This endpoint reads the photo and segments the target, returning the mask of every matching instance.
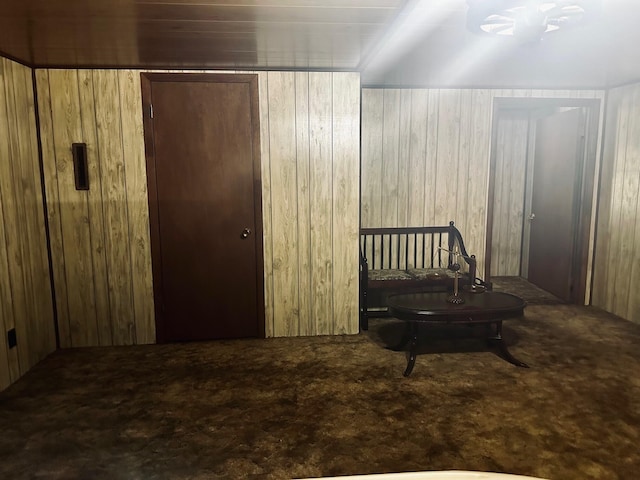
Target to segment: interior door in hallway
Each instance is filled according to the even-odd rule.
[[[143,101],[145,109],[145,143],[147,154],[152,250],[158,342],[183,341],[264,336],[264,315],[260,171],[257,79],[255,75],[143,74]]]
[[[582,108],[571,108],[538,120],[536,128],[532,199],[531,205],[528,280],[565,301],[573,302],[576,264],[577,231],[584,153],[585,114]]]

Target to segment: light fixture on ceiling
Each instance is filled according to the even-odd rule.
[[[595,11],[599,0],[467,0],[469,7],[467,17],[468,28],[473,32],[506,37],[514,37],[526,42],[538,41],[547,34],[584,23]]]

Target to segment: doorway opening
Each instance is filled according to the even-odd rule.
[[[587,304],[590,298],[589,277],[593,245],[593,201],[600,109],[600,99],[566,99],[498,98],[494,104],[489,189],[485,274],[485,280],[512,278],[523,280],[562,302],[577,304]]]

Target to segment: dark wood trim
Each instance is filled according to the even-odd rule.
[[[595,188],[596,169],[598,154],[597,148],[599,135],[598,129],[601,110],[600,102],[598,101],[588,108],[585,129],[585,135],[582,177],[582,184],[578,193],[579,197],[579,213],[577,221],[576,232],[578,243],[578,248],[576,252],[576,269],[574,277],[576,281],[572,296],[573,303],[584,304],[586,298],[589,255],[589,244],[591,220],[594,215],[593,208],[593,195],[600,190]],[[593,245],[595,254],[595,240]]]
[[[605,143],[607,128],[608,128],[607,119],[610,93],[608,89],[601,104],[603,115],[602,130],[599,135],[600,141],[600,150],[595,152],[600,161],[598,171],[598,183],[596,188],[597,196],[594,217],[594,236],[593,249],[591,258],[592,264],[591,279],[589,288],[590,292],[589,300],[589,305],[593,305],[593,292],[596,264],[596,255],[598,243],[599,230],[600,210],[602,198],[601,197],[603,169],[604,169]]]
[[[584,252],[588,249],[588,231],[589,227],[588,218],[586,224],[587,231],[585,232],[585,213],[591,211],[591,202],[585,202],[584,194],[588,185],[590,176],[592,185],[595,172],[589,170],[588,166],[590,158],[588,144],[592,135],[588,128],[592,109],[588,109],[582,120],[581,129],[584,135],[579,141],[577,149],[579,159],[576,168],[576,176],[574,180],[574,203],[575,215],[573,219],[574,245],[574,252],[572,256],[571,271],[571,277],[573,281],[570,292],[571,303],[584,303],[586,288],[586,267],[588,259]],[[583,240],[586,232],[587,238],[586,246]],[[578,302],[579,298],[582,291],[582,302]]]
[[[522,198],[524,208],[523,213],[526,213],[529,200],[532,200],[532,192],[528,192],[527,186],[529,182],[530,177],[533,184],[533,178],[534,173],[532,168],[530,168],[530,162],[527,160],[531,158],[535,155],[535,142],[531,142],[535,137],[535,129],[532,123],[533,117],[531,110],[527,115],[528,126],[527,131],[525,169],[525,173],[523,195],[523,200]],[[520,265],[518,275],[523,278],[523,262],[525,250],[525,237],[524,233],[528,219],[523,215],[521,227],[523,233],[520,244]],[[530,242],[527,240],[527,257],[528,255]]]
[[[141,72],[142,101],[145,153],[147,174],[153,278],[153,287],[156,322],[156,341],[163,344],[166,340],[166,327],[163,312],[161,284],[162,285],[161,255],[158,249],[160,239],[157,184],[156,179],[154,142],[153,133],[153,121],[150,115],[152,100],[152,82],[204,82],[227,83],[247,83],[249,87],[252,129],[252,146],[254,181],[254,199],[256,256],[257,269],[256,280],[259,333],[263,339],[266,335],[265,328],[264,266],[262,205],[261,156],[258,76],[253,73],[242,74],[198,73],[171,73]]]
[[[350,72],[360,73],[357,68],[342,68],[338,67],[334,68],[327,67],[323,68],[279,67],[270,67],[246,65],[222,66],[218,65],[191,65],[187,66],[177,65],[156,65],[134,64],[97,64],[93,65],[82,64],[78,65],[72,64],[35,64],[31,65],[20,61],[16,59],[15,61],[29,67],[34,69],[87,70],[97,70],[101,69],[118,70],[139,70],[143,73],[157,73],[168,72],[174,70],[194,71],[201,73],[202,70],[208,70],[212,73],[202,73],[204,75],[218,74],[217,72],[233,71],[239,74],[258,72]],[[179,75],[183,73],[175,73],[175,75]],[[0,51],[0,56],[4,56]]]
[[[162,280],[161,257],[158,247],[160,243],[156,173],[155,168],[155,155],[153,129],[153,124],[150,114],[152,95],[151,80],[144,72],[141,76],[142,108],[145,152],[148,192],[148,199],[150,230],[150,237],[153,279],[154,306],[156,329],[156,343],[165,343],[166,335],[165,320],[163,315],[162,294]]]
[[[5,51],[0,50],[0,57],[4,58],[32,69],[35,68],[32,64],[27,61],[21,59],[5,52]]]
[[[169,82],[173,83],[180,82],[187,82],[192,83],[196,82],[223,83],[247,83],[251,86],[254,81],[257,89],[257,75],[254,73],[176,73],[150,72],[141,72],[142,78],[147,78],[150,83],[163,82]]]
[[[497,138],[497,120],[501,111],[512,109],[530,110],[544,108],[583,107],[588,109],[588,116],[585,128],[585,137],[584,153],[581,166],[582,172],[581,178],[576,180],[580,182],[576,187],[577,211],[574,217],[576,237],[572,273],[574,284],[574,288],[571,294],[571,301],[575,304],[584,304],[586,298],[591,220],[593,213],[593,197],[599,190],[595,190],[596,160],[598,156],[602,157],[602,152],[597,151],[599,121],[602,101],[598,99],[566,98],[499,97],[494,99],[492,123],[491,155],[490,159],[485,261],[485,281],[490,282],[491,249],[493,222],[493,206],[495,194],[495,161]],[[592,256],[595,257],[595,241]]]
[[[259,327],[259,334],[261,338],[266,338],[265,311],[264,277],[263,224],[262,197],[261,156],[260,117],[258,76],[253,74],[249,83],[251,108],[252,136],[253,170],[254,168],[254,206],[256,235],[254,235],[256,251],[257,274],[256,285],[258,315]]]
[[[57,302],[55,290],[55,283],[54,279],[50,228],[48,216],[48,210],[44,169],[44,165],[40,121],[40,117],[35,70],[31,69],[32,86],[33,90],[34,108],[35,124],[37,143],[38,162],[43,209],[43,219],[45,231],[45,238],[47,253],[47,257],[49,272],[49,280],[51,292],[56,349],[60,350],[60,343],[59,322],[57,308]]]

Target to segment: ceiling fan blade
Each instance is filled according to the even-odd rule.
[[[582,7],[578,5],[569,5],[567,6],[561,7],[561,10],[566,14],[584,14],[586,10]]]
[[[570,5],[557,5],[553,8],[543,9],[540,10],[544,15],[550,18],[558,17],[573,16],[581,16],[585,14],[584,8],[575,4]]]
[[[486,25],[489,24],[502,24],[513,23],[514,19],[510,17],[499,15],[492,15],[488,17],[482,22],[482,23]]]
[[[586,21],[592,13],[592,3],[599,0],[466,0],[470,7],[467,18],[467,24],[472,31],[479,31],[500,35],[520,35],[540,37],[544,33],[556,31],[564,27],[571,27]]]
[[[500,34],[505,32],[508,30],[513,30],[515,24],[511,23],[505,23],[503,24],[492,24],[488,25],[486,24],[482,26],[485,27],[490,27],[487,29],[485,29],[485,31],[489,31],[492,33],[496,34]]]

